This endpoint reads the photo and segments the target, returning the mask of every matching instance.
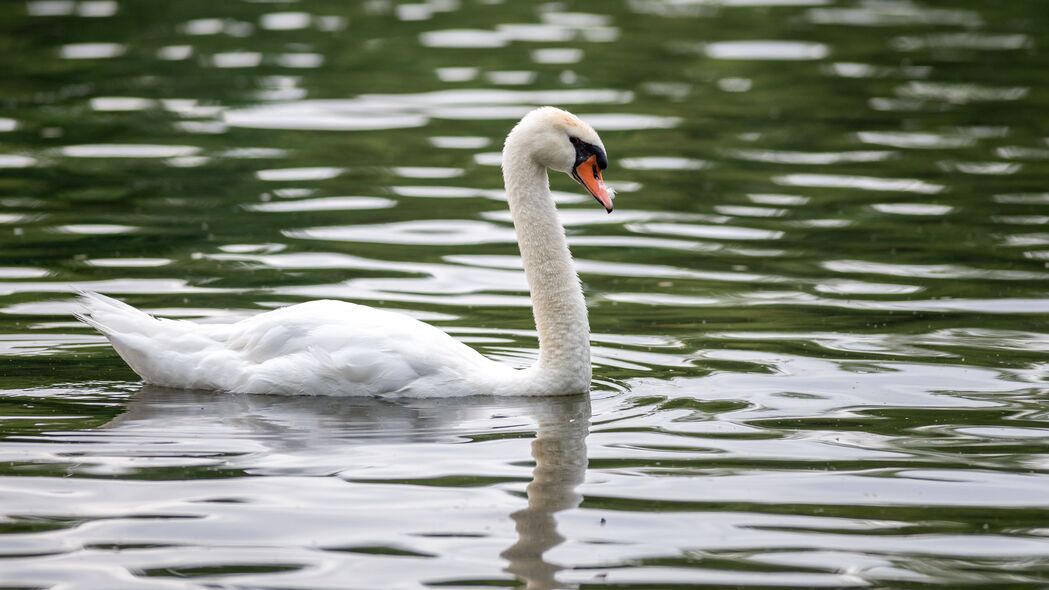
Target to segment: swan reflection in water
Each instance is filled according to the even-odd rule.
[[[429,398],[313,397],[215,393],[144,386],[131,400],[125,412],[105,426],[104,431],[117,434],[135,449],[130,455],[153,457],[198,468],[220,466],[253,475],[330,475],[336,473],[352,482],[367,482],[354,478],[361,453],[348,451],[368,445],[415,443],[460,443],[446,447],[449,453],[462,452],[460,459],[472,459],[460,444],[475,437],[518,439],[522,433],[537,432],[530,449],[535,466],[526,489],[528,506],[511,514],[518,538],[500,554],[507,563],[504,570],[518,578],[529,590],[549,590],[568,587],[556,580],[563,567],[547,561],[544,554],[565,540],[557,531],[556,513],[579,506],[582,497],[575,489],[583,481],[587,465],[586,439],[591,411],[588,395],[537,398],[499,397]],[[488,449],[484,458],[503,463],[519,463],[524,457],[492,456]],[[407,471],[413,467],[408,463],[391,467]]]
[[[557,583],[556,574],[564,568],[544,560],[544,554],[565,540],[558,532],[555,517],[556,512],[577,508],[583,497],[575,490],[583,482],[588,463],[585,439],[589,431],[590,403],[587,396],[569,398],[543,399],[542,411],[537,413],[537,436],[530,446],[535,463],[531,481],[526,488],[528,503],[527,507],[512,514],[518,537],[517,542],[501,554],[509,562],[506,571],[525,581],[527,590],[549,590],[566,587]]]

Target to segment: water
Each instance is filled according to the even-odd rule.
[[[937,587],[1044,588],[1049,575],[1049,295],[1048,16],[1041,2],[787,0],[564,2],[148,2],[144,0],[35,0],[0,5],[0,238],[0,588],[452,588]],[[591,399],[366,400],[207,394],[142,387],[98,335],[71,320],[74,287],[98,290],[162,315],[221,322],[316,297],[340,298],[402,311],[438,325],[494,358],[523,367],[535,357],[536,341],[498,170],[500,140],[519,115],[545,102],[571,109],[599,128],[613,162],[605,177],[618,189],[617,211],[609,217],[567,178],[552,179],[590,304],[596,379]]]

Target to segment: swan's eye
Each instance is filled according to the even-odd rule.
[[[576,137],[570,135],[569,139],[572,144],[577,146],[581,144],[581,140]]]

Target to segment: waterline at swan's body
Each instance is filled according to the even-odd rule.
[[[561,395],[587,392],[591,378],[589,326],[582,292],[550,191],[547,168],[571,174],[610,212],[612,199],[600,175],[608,160],[598,137],[588,125],[566,112],[546,106],[527,115],[508,135],[503,156],[504,179],[533,305],[540,346],[539,360],[529,369],[517,370],[490,360],[436,328],[407,316],[351,303],[327,300],[304,303],[268,312],[231,324],[198,324],[190,321],[158,319],[116,300],[93,293],[83,293],[81,319],[103,333],[123,359],[145,382],[169,387],[259,393],[315,395],[392,395],[417,396],[506,395]]]

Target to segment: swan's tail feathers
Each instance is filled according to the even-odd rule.
[[[162,326],[161,321],[144,312],[118,300],[93,292],[79,291],[81,309],[73,314],[77,319],[99,331],[106,337],[123,360],[143,379],[149,380],[148,335],[157,333]]]
[[[87,291],[79,291],[81,309],[73,314],[81,321],[91,326],[105,335],[142,332],[144,328],[160,322],[146,313],[120,301],[101,294]]]

